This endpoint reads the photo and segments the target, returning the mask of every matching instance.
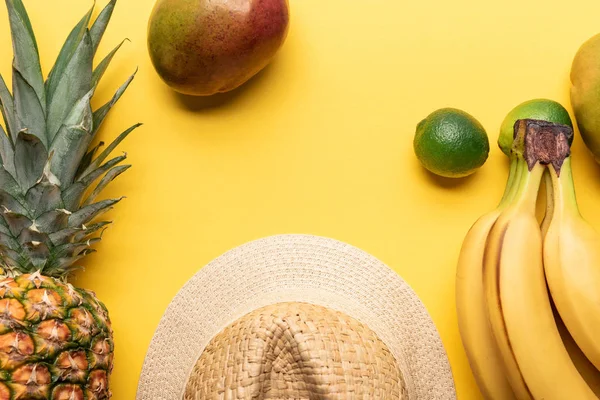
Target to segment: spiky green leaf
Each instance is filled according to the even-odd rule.
[[[75,257],[51,257],[48,262],[46,267],[44,271],[45,274],[51,276],[65,276],[69,273],[75,270],[81,268],[73,265],[74,264],[81,259],[90,254],[97,251],[93,249],[88,250],[83,252],[79,255]]]
[[[46,82],[47,100],[47,104],[51,103],[55,94],[59,81],[65,73],[68,65],[75,53],[75,52],[82,41],[88,27],[93,11],[93,6],[72,30],[60,51],[56,61],[50,73]]]
[[[92,87],[96,88],[111,62],[117,52],[123,44],[126,41],[124,40],[111,51],[96,67],[93,72],[92,80],[93,82]]]
[[[3,218],[0,218],[0,233],[2,233],[6,234],[11,235],[10,231],[6,223]]]
[[[89,102],[95,89],[122,43],[112,50],[94,69],[93,60],[113,12],[117,0],[110,0],[89,29],[92,12],[88,12],[68,36],[44,86],[34,34],[21,0],[7,0],[15,50],[13,89],[12,95],[0,77],[0,109],[4,117],[7,134],[0,129],[0,177],[0,263],[8,276],[40,269],[46,275],[63,277],[75,268],[76,261],[95,250],[89,247],[101,238],[95,233],[104,227],[108,222],[89,223],[120,200],[116,199],[94,202],[106,185],[130,166],[117,166],[126,156],[117,157],[105,163],[108,156],[123,139],[139,125],[135,125],[117,137],[113,143],[97,155],[98,146],[88,150],[90,143],[109,112],[131,83],[135,73],[119,88],[111,100],[94,113]],[[82,207],[82,196],[90,192]],[[7,236],[6,244],[2,242],[2,234]],[[97,181],[96,188],[90,188]]]
[[[111,0],[100,13],[94,22],[90,29],[90,33],[92,41],[94,48],[94,55],[97,50],[105,31],[110,20],[116,4],[116,0]]]
[[[114,106],[124,93],[134,78],[137,72],[137,68],[136,70],[126,81],[123,85],[121,85],[112,98],[104,105],[94,112],[94,134],[99,129],[111,108]]]
[[[24,5],[21,0],[6,0],[7,7],[9,11],[9,13],[14,11],[24,24],[24,26],[27,31],[27,35],[33,39],[33,43],[36,51],[38,50],[37,43],[35,39],[35,35],[29,18]],[[10,13],[8,17],[10,18]]]
[[[63,125],[70,126],[77,126],[91,133],[93,128],[93,112],[91,106],[91,100],[94,94],[94,89],[89,90],[82,98],[77,101],[65,119]]]
[[[6,248],[15,249],[20,247],[20,243],[9,233],[9,234],[2,232],[0,232],[0,247],[2,248]]]
[[[19,196],[21,191],[19,186],[14,177],[4,168],[0,166],[0,188],[1,188],[12,196],[17,197]]]
[[[22,244],[35,241],[42,242],[48,242],[49,240],[48,235],[44,233],[30,227],[25,227],[18,236],[18,241]]]
[[[15,117],[14,107],[14,103],[13,98],[7,87],[6,83],[0,74],[0,110],[2,114],[9,136],[12,140],[16,135],[17,131]]]
[[[28,242],[23,244],[22,248],[29,258],[30,266],[28,266],[32,272],[33,271],[42,270],[48,259],[50,255],[50,251],[46,243],[42,242],[35,241],[33,242]]]
[[[91,163],[94,156],[100,147],[104,146],[104,143],[105,142],[101,141],[97,144],[86,153],[82,159],[79,165],[78,169],[76,173],[76,179],[80,178],[82,173]]]
[[[82,174],[83,178],[92,171],[96,170],[101,164],[110,154],[131,132],[143,124],[138,123],[134,125],[119,135],[96,159],[95,158],[92,162],[84,171]]]
[[[88,247],[90,247],[97,243],[101,241],[101,237],[95,237],[97,238],[92,238],[88,239],[83,242],[81,242],[87,244]]]
[[[19,268],[23,263],[23,256],[17,251],[7,247],[1,247],[0,253],[2,257],[3,263],[2,267]]]
[[[67,209],[76,209],[79,204],[80,204],[82,195],[93,182],[116,165],[126,159],[126,155],[122,155],[114,158],[88,174],[83,176],[63,192],[63,201]]]
[[[112,158],[104,164],[87,174],[79,178],[78,181],[82,183],[86,188],[102,175],[112,168],[116,165],[120,163],[127,158],[127,154],[123,153],[122,155]]]
[[[64,123],[66,118],[74,107],[91,89],[91,84],[93,56],[93,51],[89,32],[86,31],[73,56],[67,65],[64,73],[58,78],[58,82],[52,99],[48,104],[47,128],[48,136],[51,141]]]
[[[51,235],[55,232],[65,229],[68,225],[68,221],[70,213],[63,209],[58,209],[52,210],[46,212],[40,216],[34,221],[40,231],[50,234],[50,240],[52,240]]]
[[[83,157],[91,139],[90,133],[83,129],[73,126],[68,127],[62,126],[57,135],[52,147],[54,152],[54,156],[51,161],[51,169],[57,176],[61,183],[61,186],[64,190],[70,186],[78,166],[78,161]]]
[[[25,130],[30,134],[38,137],[43,144],[47,146],[46,129],[46,123],[45,114],[41,104],[33,89],[22,76],[19,71],[13,68],[13,85],[14,95],[15,117],[17,125],[17,137],[20,131]]]
[[[108,161],[90,173],[84,176],[79,180],[86,188],[90,185],[97,179],[105,173],[116,165],[120,163],[128,157],[125,153],[121,155],[113,158]]]
[[[45,181],[41,181],[29,189],[25,197],[26,202],[28,206],[29,212],[32,218],[36,218],[48,211],[62,208],[61,189],[56,185]]]
[[[15,212],[10,210],[5,209],[0,211],[0,212],[7,224],[13,237],[18,237],[25,228],[29,228],[31,226],[32,222],[28,217],[20,213]]]
[[[71,227],[73,228],[67,228],[51,233],[49,237],[54,246],[57,246],[73,242],[75,235],[83,230],[83,228]]]
[[[131,165],[125,165],[123,166],[118,166],[111,169],[107,173],[100,181],[89,196],[86,199],[83,203],[83,205],[88,205],[95,201],[95,200],[102,190],[112,181],[121,174],[131,167]]]
[[[66,209],[71,210],[76,210],[81,200],[81,197],[86,189],[83,183],[78,180],[71,185],[63,192],[62,196],[64,205]]]
[[[84,155],[92,139],[91,131],[92,129],[92,111],[90,103],[93,92],[92,88],[83,98],[78,101],[55,137],[50,147],[51,151],[54,155],[51,161],[51,169],[61,182],[62,188],[64,191],[71,183],[79,166],[80,161]]]
[[[89,249],[91,245],[92,245],[100,241],[100,239],[90,239],[90,240],[82,242],[73,243],[69,243],[58,246],[53,249],[57,256],[62,257],[76,257],[80,255],[83,251]]]
[[[45,182],[60,186],[61,184],[58,178],[54,175],[50,169],[51,158],[52,158],[54,153],[52,152],[51,152],[43,170],[42,176],[38,181],[37,183],[41,182]]]
[[[18,198],[4,190],[5,189],[0,189],[0,215],[4,211],[8,210],[19,214],[23,214],[23,215],[27,213],[27,211],[21,203]],[[8,224],[5,225],[8,226]]]
[[[13,65],[16,70],[18,70],[24,79],[33,89],[43,109],[45,108],[45,95],[44,84],[36,40],[28,15],[21,0],[6,0],[11,30],[14,56]]]
[[[88,236],[92,234],[92,232],[88,233],[88,229],[72,227],[74,228],[70,228],[64,229],[51,235],[51,239],[56,246],[63,245],[69,243],[76,243],[86,241]],[[100,229],[99,227],[95,230]]]
[[[3,167],[12,177],[16,177],[14,162],[14,149],[10,139],[4,131],[0,125],[0,156],[2,163]]]
[[[46,162],[48,158],[48,154],[46,149],[38,137],[30,134],[24,131],[18,133],[15,145],[15,165],[17,180],[23,192],[27,191],[31,187],[43,176],[44,168]]]
[[[61,245],[54,248],[54,252],[61,257],[74,257],[80,254],[84,250],[88,247],[86,243],[66,243],[68,244]]]
[[[86,226],[86,229],[80,231],[75,234],[75,241],[82,241],[86,238],[100,230],[104,231],[108,225],[112,224],[112,222],[110,221],[102,221],[88,226]]]
[[[122,200],[122,198],[117,199],[110,199],[101,201],[84,207],[72,214],[69,218],[69,226],[73,227],[80,226],[87,223],[96,217],[103,213],[108,211],[112,206]]]

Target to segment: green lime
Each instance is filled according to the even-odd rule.
[[[435,174],[446,177],[457,178],[469,175],[484,164],[487,159],[489,151],[489,144],[488,137],[482,125],[471,115],[461,110],[450,108],[444,108],[433,112],[418,124],[414,140],[414,150],[418,159],[425,168]]]
[[[566,125],[573,127],[571,119],[567,110],[559,103],[555,101],[547,99],[534,99],[522,103],[511,110],[505,118],[501,126],[498,142],[499,147],[506,155],[510,155],[512,145],[514,137],[514,125],[517,120],[522,119],[534,119]]]

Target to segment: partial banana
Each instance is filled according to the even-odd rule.
[[[554,319],[544,273],[541,229],[535,215],[535,205],[540,184],[545,168],[540,162],[551,163],[546,158],[553,156],[547,147],[553,138],[561,135],[561,127],[541,121],[520,120],[517,127],[519,134],[515,141],[519,140],[524,149],[518,156],[521,161],[518,168],[524,172],[517,187],[517,191],[511,204],[500,215],[489,234],[485,251],[483,275],[486,303],[493,333],[499,348],[505,371],[517,398],[523,400],[532,398],[538,400],[598,400],[593,392],[579,373],[564,345]]]
[[[583,353],[574,340],[565,326],[557,310],[553,308],[555,320],[556,320],[558,328],[564,344],[569,354],[571,359],[579,372],[588,385],[600,400],[600,372],[588,359]]]
[[[512,204],[503,211],[492,228],[487,240],[484,257],[483,268],[484,304],[487,308],[487,312],[493,336],[501,356],[501,366],[518,400],[528,400],[534,398],[532,393],[526,382],[516,357],[506,324],[502,301],[503,301],[500,285],[500,268],[499,257],[504,255],[506,261],[505,251],[514,252],[512,241],[518,240],[513,230],[518,233],[522,228],[522,223],[532,224],[539,233],[539,228],[534,215],[528,214],[519,201],[525,184],[532,186],[539,185],[539,181],[526,172],[527,165],[524,160],[519,160],[518,166],[521,176],[520,181],[516,183],[518,193],[516,194]],[[540,264],[541,262],[541,239],[540,241]]]
[[[596,368],[600,370],[600,237],[596,232],[580,215],[574,191],[570,157],[567,157],[560,169],[549,168],[551,178],[554,205],[553,212],[544,243],[544,263],[546,277],[550,291],[558,312],[576,343]]]
[[[516,172],[517,161],[512,161],[504,196],[497,209],[479,218],[469,231],[464,239],[457,266],[456,285],[456,296],[458,323],[462,341],[472,370],[476,381],[484,397],[489,400],[514,400],[515,396],[501,366],[502,361],[495,340],[492,333],[486,309],[483,285],[483,264],[484,252],[488,235],[497,218],[510,202],[514,193],[514,183],[518,178]]]
[[[555,320],[561,337],[570,357],[580,374],[595,394],[600,400],[600,372],[589,360],[581,350],[564,324],[552,300],[552,307]],[[552,188],[553,184],[549,169],[544,173],[544,180],[546,191],[546,212],[541,227],[542,236],[545,240],[552,217],[554,213],[554,193]]]

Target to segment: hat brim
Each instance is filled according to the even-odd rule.
[[[209,341],[232,322],[258,308],[280,302],[299,301],[322,305],[344,313],[358,320],[373,330],[388,347],[396,359],[405,380],[410,400],[456,400],[454,383],[447,355],[435,326],[424,306],[411,288],[394,271],[372,256],[350,245],[331,239],[306,235],[280,235],[257,240],[233,249],[208,264],[189,280],[171,302],[160,322],[146,355],[138,386],[136,400],[178,400],[182,398],[189,374]]]

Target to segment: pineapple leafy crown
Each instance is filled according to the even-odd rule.
[[[11,276],[39,271],[45,275],[64,279],[76,267],[79,260],[93,251],[92,245],[100,240],[101,234],[108,221],[97,222],[96,218],[117,203],[120,199],[95,200],[98,195],[111,181],[131,166],[121,164],[126,158],[125,154],[105,161],[117,145],[140,124],[136,124],[122,133],[101,152],[102,142],[92,147],[92,142],[108,113],[125,91],[135,76],[135,71],[107,103],[93,111],[91,100],[102,77],[122,42],[94,67],[94,56],[114,10],[116,0],[111,0],[92,23],[93,6],[70,32],[46,80],[42,74],[37,42],[22,0],[6,0],[13,46],[12,94],[0,75],[0,105],[5,129],[0,125],[0,262],[4,275]]]

